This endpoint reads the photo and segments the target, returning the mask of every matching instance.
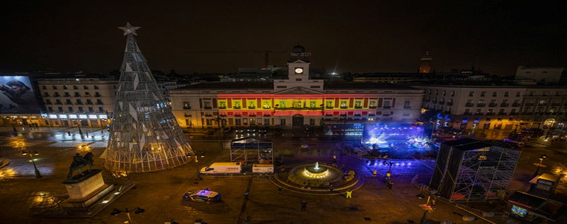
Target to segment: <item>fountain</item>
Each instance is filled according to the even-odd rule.
[[[329,170],[325,167],[320,167],[318,162],[316,162],[314,166],[305,166],[303,174],[307,177],[317,179],[322,179],[328,176],[329,174]]]

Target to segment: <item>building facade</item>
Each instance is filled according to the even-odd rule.
[[[88,127],[106,127],[113,114],[114,108],[115,93],[118,82],[117,80],[107,80],[92,78],[77,78],[73,79],[48,79],[38,80],[38,86],[45,109],[44,113],[42,114],[43,118],[40,122],[40,126],[67,127],[75,127],[79,126]]]
[[[394,85],[374,83],[363,83],[327,82],[321,79],[310,79],[309,74],[309,64],[308,53],[300,46],[296,46],[292,52],[292,56],[288,63],[288,78],[273,80],[273,82],[235,82],[201,83],[170,91],[172,109],[182,127],[206,128],[224,126],[253,126],[257,125],[290,127],[307,125],[318,126],[323,124],[355,122],[366,123],[400,122],[405,123],[412,123],[419,119],[423,90],[413,88]]]
[[[519,86],[474,86],[437,85],[433,86],[414,86],[425,91],[425,95],[423,99],[423,108],[429,112],[437,123],[437,127],[450,127],[458,129],[493,129],[514,130],[521,128],[563,129],[567,113],[567,91],[561,87]]]

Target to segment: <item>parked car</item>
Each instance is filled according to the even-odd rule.
[[[183,196],[183,200],[190,201],[204,202],[209,204],[211,203],[220,202],[221,200],[221,195],[217,192],[211,191],[207,189],[203,189],[205,190],[194,190],[186,192]]]

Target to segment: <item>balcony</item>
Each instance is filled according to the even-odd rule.
[[[487,105],[484,103],[479,103],[478,102],[477,107],[483,107]]]
[[[226,109],[226,106],[220,106],[217,108],[222,109]]]
[[[551,106],[559,106],[562,104],[558,103],[551,103]]]
[[[62,105],[62,102],[58,101],[59,102],[55,102],[55,104],[60,105]]]
[[[498,115],[506,115],[506,113],[504,112],[499,112]]]
[[[249,106],[248,109],[255,109],[257,107],[253,106]]]
[[[407,109],[411,109],[411,106],[405,106],[402,108]]]
[[[486,115],[494,115],[497,113],[493,112],[487,112]]]
[[[362,106],[356,106],[353,108],[358,109],[362,109]]]
[[[87,105],[93,105],[93,103],[91,102],[86,102]]]
[[[490,102],[489,107],[495,107],[499,104],[495,103],[491,103]]]
[[[72,102],[69,101],[64,104],[68,105],[72,105]]]
[[[390,106],[383,106],[383,109],[390,109],[392,107]]]
[[[83,105],[83,103],[81,102],[76,102],[76,105]]]
[[[532,115],[535,113],[531,112],[524,112],[521,114],[526,115]]]
[[[74,97],[80,97],[80,94],[74,94]]]
[[[509,116],[510,115],[519,115],[519,113],[517,112],[510,112]]]
[[[233,109],[240,109],[242,107],[238,106],[233,106]]]
[[[95,97],[101,97],[101,95],[99,94],[95,94]]]
[[[541,103],[537,105],[540,106],[547,106],[547,103],[542,103],[544,104]]]
[[[348,107],[346,106],[340,106],[341,109],[348,109]]]
[[[447,102],[448,107],[449,106],[453,106],[453,102]]]
[[[44,97],[50,97],[50,95],[46,93],[45,95],[44,93]]]
[[[70,94],[66,93],[63,95],[66,97],[70,97]]]
[[[472,115],[472,113],[470,112],[464,112],[463,115]]]
[[[183,109],[191,109],[191,107],[189,106],[184,106]]]
[[[468,107],[472,107],[475,105],[472,103],[466,103],[465,106]]]
[[[507,103],[501,103],[500,106],[503,107],[507,107],[510,105]]]
[[[513,107],[518,107],[522,104],[517,103],[513,103],[512,106]]]
[[[525,106],[534,106],[534,103],[525,103],[524,107]]]
[[[52,105],[52,102],[46,102],[47,105]]]
[[[372,105],[368,107],[370,108],[368,109],[375,109],[378,107],[374,105]]]
[[[333,109],[335,107],[331,106],[327,106],[324,108],[329,109]]]
[[[439,101],[440,106],[441,105],[444,105],[445,103],[445,101]]]
[[[53,95],[55,96],[53,97],[59,97],[61,96],[57,93]]]
[[[430,102],[430,99],[426,98],[422,101],[426,102]]]
[[[284,111],[318,111],[323,110],[323,107],[305,107],[299,108],[301,107],[298,107],[294,108],[275,108],[275,110]]]
[[[98,101],[97,100],[96,105],[103,105],[104,103],[100,101]]]
[[[473,114],[475,115],[485,115],[481,112],[477,112],[475,113]]]
[[[205,106],[202,108],[207,109],[212,109],[212,107],[210,106]]]

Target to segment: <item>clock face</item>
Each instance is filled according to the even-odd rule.
[[[294,74],[303,74],[303,68],[295,68],[294,72],[296,73]]]

